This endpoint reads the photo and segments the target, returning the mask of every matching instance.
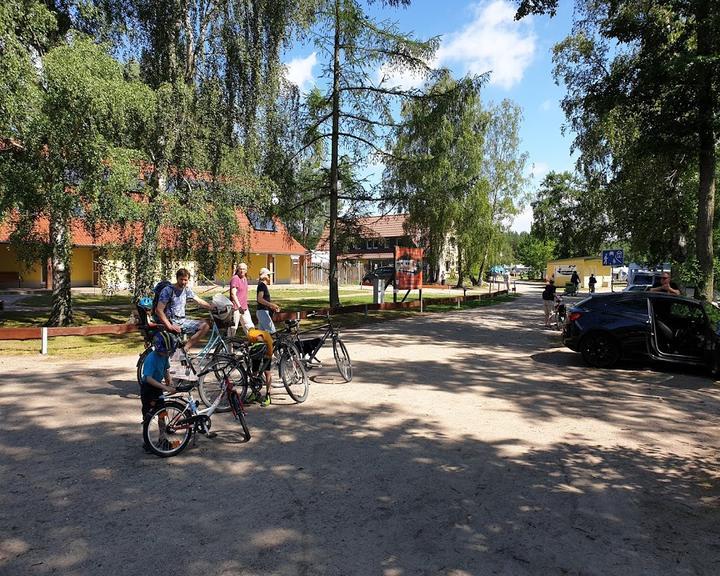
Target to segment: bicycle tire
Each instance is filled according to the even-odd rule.
[[[346,382],[351,382],[353,375],[353,370],[351,360],[348,351],[340,337],[338,337],[333,339],[333,351],[336,364],[340,374]]]
[[[193,425],[189,424],[177,431],[172,430],[168,439],[167,424],[182,419],[184,414],[189,415],[188,404],[175,400],[164,401],[164,405],[153,408],[143,424],[143,438],[146,446],[156,455],[163,458],[175,456],[182,452],[187,446],[193,432]],[[153,434],[156,429],[159,434]],[[162,419],[166,422],[161,425]]]
[[[243,366],[238,362],[226,356],[220,356],[210,363],[198,377],[197,386],[199,396],[205,406],[210,407],[215,401],[218,395],[222,393],[223,385],[223,381],[226,375],[230,378],[234,386],[244,397],[247,392],[247,375]],[[220,402],[216,410],[218,412],[228,412],[231,408],[228,400],[226,396]]]
[[[292,344],[286,344],[281,353],[279,364],[279,374],[290,397],[298,403],[304,402],[307,398],[309,391],[309,381],[302,358],[296,346]]]
[[[143,368],[144,362],[145,360],[152,350],[152,348],[148,347],[140,354],[137,362],[136,371],[136,378],[139,386],[142,386]]]
[[[239,393],[235,390],[231,398],[232,409],[234,416],[240,424],[243,430],[245,441],[250,441],[251,436],[245,417],[241,402]]]

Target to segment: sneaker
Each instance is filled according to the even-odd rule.
[[[205,431],[205,436],[210,439],[217,437],[217,433],[213,431],[207,431],[206,433]]]
[[[271,397],[268,393],[260,402],[261,407],[265,407],[270,406],[272,402],[271,399]]]
[[[250,404],[259,400],[257,395],[253,392],[250,393],[250,394],[245,397],[244,403],[249,405]]]

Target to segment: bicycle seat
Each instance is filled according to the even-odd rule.
[[[288,329],[293,329],[299,325],[299,321],[296,319],[285,320],[285,324]]]
[[[188,383],[176,386],[176,391],[179,392],[187,392],[191,390],[195,385],[196,384],[192,382],[188,382]]]

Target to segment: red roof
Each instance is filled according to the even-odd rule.
[[[291,236],[284,225],[279,219],[274,218],[276,232],[254,230],[245,214],[238,210],[236,214],[240,230],[249,230],[249,246],[246,245],[246,238],[242,234],[234,238],[233,249],[238,252],[243,251],[262,254],[290,254],[303,255],[308,251]],[[101,246],[107,244],[124,242],[133,237],[138,245],[143,232],[140,222],[127,227],[115,226],[101,232],[95,237],[87,230],[80,219],[74,219],[71,224],[72,230],[72,242],[74,246]],[[42,217],[36,222],[34,230],[37,235],[49,241],[49,222],[47,217]],[[11,218],[0,223],[0,242],[8,242],[11,231],[14,227]],[[173,244],[174,237],[170,228],[165,227],[161,231],[161,242],[165,247]]]
[[[362,217],[355,220],[363,238],[388,238],[401,237],[406,235],[403,226],[407,218],[407,214],[391,214]],[[325,251],[329,250],[328,241],[329,229],[326,227],[317,243],[316,250],[321,251]]]

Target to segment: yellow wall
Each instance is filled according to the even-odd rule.
[[[6,244],[0,244],[0,272],[14,272],[18,273],[21,279],[20,287],[43,287],[42,276],[42,267],[40,263],[34,265],[29,269],[25,269],[19,261],[15,250]],[[14,287],[18,287],[16,283]]]
[[[248,265],[248,276],[251,282],[257,282],[259,275],[259,270],[264,267],[267,267],[267,255],[263,254],[249,254],[245,261]]]
[[[610,266],[603,266],[601,258],[578,257],[551,261],[547,263],[546,277],[549,279],[554,277],[555,285],[559,287],[565,286],[570,280],[572,274],[559,274],[559,268],[567,269],[573,265],[576,269],[581,281],[581,287],[587,288],[590,274],[594,274],[597,280],[597,287],[609,286],[612,270]]]
[[[93,257],[94,249],[86,247],[74,247],[72,251],[71,270],[71,286],[93,286]]]
[[[283,284],[287,284],[291,283],[292,277],[292,263],[289,255],[277,255],[274,260],[275,266],[275,272],[274,283]]]

